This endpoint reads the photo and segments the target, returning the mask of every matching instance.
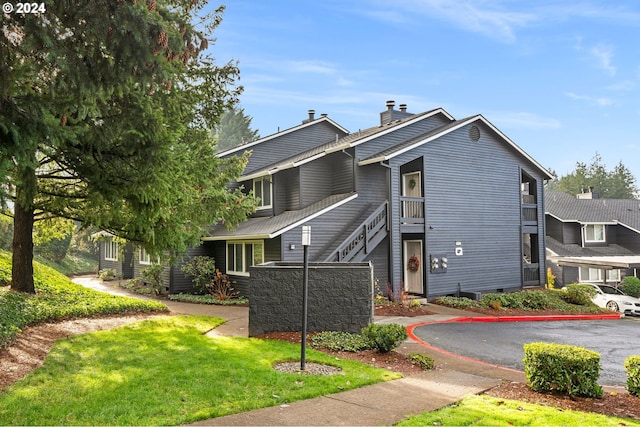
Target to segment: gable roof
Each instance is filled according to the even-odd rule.
[[[384,150],[358,162],[359,166],[385,161],[446,135],[471,123],[479,121],[483,123],[487,126],[509,145],[541,171],[546,178],[552,179],[553,177],[548,170],[541,165],[504,134],[485,118],[480,114],[463,119],[458,120],[442,126],[417,137],[410,139],[395,146]]]
[[[640,200],[634,199],[579,199],[575,196],[563,192],[552,190],[545,190],[545,213],[557,219],[562,222],[576,222],[582,224],[619,224],[637,233],[640,233]]]
[[[324,121],[332,125],[344,133],[349,133],[349,131],[328,117],[323,115],[319,118],[311,120],[306,120],[301,124],[267,136],[251,142],[217,153],[217,157],[222,157],[227,156],[236,152],[243,151],[262,143],[305,128],[309,126],[317,124]]]
[[[343,193],[345,194],[332,195],[303,209],[291,211],[286,211],[278,215],[270,217],[262,217],[250,218],[239,224],[234,230],[228,230],[224,225],[220,224],[214,227],[210,231],[210,236],[201,237],[201,241],[235,240],[258,239],[270,239],[278,236],[308,221],[334,209],[358,197],[357,193]]]
[[[351,133],[334,141],[319,146],[288,158],[280,160],[257,170],[253,171],[249,174],[239,177],[238,181],[248,180],[267,175],[271,175],[277,172],[302,165],[331,153],[344,150],[356,146],[394,131],[439,114],[443,115],[450,120],[454,120],[452,116],[442,108],[437,108],[388,123]]]

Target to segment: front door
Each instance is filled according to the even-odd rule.
[[[422,295],[424,294],[423,278],[423,259],[422,240],[406,240],[404,243],[404,275],[405,291],[410,293]]]

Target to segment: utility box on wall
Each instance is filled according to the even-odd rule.
[[[308,332],[333,331],[340,331],[356,333],[373,321],[374,310],[373,303],[373,265],[369,263],[334,263],[309,263],[308,312]],[[250,283],[248,292],[249,304],[249,336],[255,336],[271,332],[284,331],[301,331],[302,307],[303,263],[273,262],[250,267]]]
[[[430,254],[430,269],[431,273],[446,273],[448,266],[448,258],[446,254]]]

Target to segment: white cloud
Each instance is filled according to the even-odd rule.
[[[524,112],[501,112],[491,114],[491,120],[501,124],[501,126],[508,127],[535,129],[556,129],[561,127],[560,121],[554,118],[544,117],[532,113]]]
[[[593,97],[585,95],[579,95],[572,92],[566,92],[566,95],[572,99],[580,101],[584,101],[591,105],[602,106],[602,107],[611,105],[615,102],[612,99],[603,97]]]
[[[598,66],[606,71],[609,75],[614,76],[616,73],[616,67],[612,64],[613,54],[613,49],[612,47],[602,43],[601,43],[591,48],[590,52],[593,57],[597,60]]]

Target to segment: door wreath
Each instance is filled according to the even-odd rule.
[[[407,265],[407,268],[411,271],[418,271],[420,265],[420,261],[417,256],[413,255],[409,258]]]

